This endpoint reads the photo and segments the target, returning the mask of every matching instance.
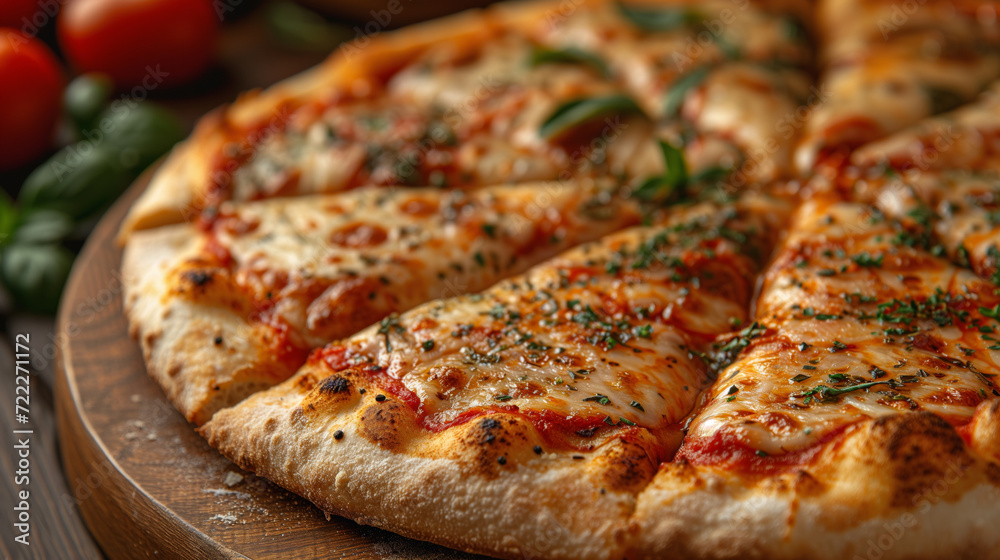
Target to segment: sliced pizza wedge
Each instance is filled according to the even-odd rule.
[[[710,371],[700,354],[709,349],[715,336],[745,321],[759,265],[766,258],[787,204],[756,197],[727,208],[706,204],[679,211],[664,224],[630,229],[579,247],[479,294],[432,302],[400,315],[393,315],[350,338],[316,351],[294,377],[231,408],[218,411],[200,432],[232,461],[308,498],[325,511],[452,547],[504,557],[615,558],[622,556],[624,531],[637,494],[680,443],[682,419],[692,410]]]
[[[487,188],[473,192],[420,189],[368,190],[332,195],[225,205],[210,224],[170,226],[135,235],[127,245],[123,262],[126,308],[133,334],[142,344],[148,368],[183,415],[200,425],[218,408],[231,405],[253,392],[287,378],[304,362],[308,350],[347,336],[395,312],[401,312],[429,300],[477,291],[575,245],[639,222],[637,206],[603,189],[588,185],[551,183]]]
[[[893,242],[901,235],[922,235],[905,224],[893,222],[866,205],[815,200],[805,203],[794,218],[791,233],[768,272],[752,326],[719,342],[717,350],[720,360],[737,359],[721,372],[690,424],[681,450],[641,496],[633,522],[639,556],[728,558],[739,556],[833,558],[867,557],[872,546],[884,558],[987,557],[1000,545],[1000,536],[985,526],[1000,512],[1000,442],[996,430],[1000,357],[1000,298],[994,286],[919,247]]]
[[[836,165],[852,149],[912,125],[928,116],[946,111],[971,100],[1000,75],[1000,53],[993,26],[967,5],[959,11],[950,0],[932,0],[914,8],[918,16],[896,15],[899,8],[894,2],[882,1],[873,2],[828,0],[819,4],[820,34],[824,39],[822,53],[824,69],[821,79],[822,101],[814,106],[805,123],[803,138],[796,149],[795,162],[798,171],[805,176],[830,157]],[[937,20],[930,14],[950,12],[954,17]],[[979,2],[984,9],[992,9],[990,2]]]
[[[948,114],[926,120],[914,127],[860,148],[852,154],[850,165],[840,171],[830,183],[840,195],[849,199],[873,204],[888,216],[906,222],[918,222],[931,227],[925,236],[900,239],[900,242],[920,245],[939,254],[947,254],[955,264],[971,269],[1000,287],[1000,142],[1000,89],[995,85],[976,102]]]
[[[1000,170],[1000,83],[995,83],[980,98],[951,112],[920,122],[915,126],[897,133],[884,139],[861,147],[851,154],[850,163],[862,169],[881,167],[901,173],[946,170]]]
[[[592,177],[617,177],[638,183],[662,170],[657,138],[692,144],[692,170],[716,166],[719,152],[732,169],[751,157],[766,160],[742,169],[749,181],[768,180],[787,171],[793,128],[775,130],[809,93],[805,72],[812,54],[797,11],[747,3],[633,2],[628,4],[599,0],[580,3],[567,11],[557,2],[497,6],[380,36],[361,50],[349,43],[318,68],[262,94],[246,97],[204,119],[191,138],[174,151],[126,220],[122,233],[194,219],[222,203],[333,192],[373,185],[476,187],[506,183]],[[657,130],[666,119],[667,131]]]

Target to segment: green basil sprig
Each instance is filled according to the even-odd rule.
[[[704,15],[696,10],[688,7],[641,7],[619,2],[617,7],[620,14],[633,25],[642,30],[648,32],[669,31],[684,27],[693,25],[706,19]]]
[[[620,94],[614,94],[606,96],[571,100],[558,107],[541,125],[539,133],[542,137],[551,140],[562,136],[581,125],[592,121],[598,118],[614,114],[634,114],[645,115],[640,106],[628,96]]]
[[[645,200],[656,201],[668,201],[683,197],[689,179],[687,167],[682,150],[661,139],[659,143],[665,164],[664,174],[647,178],[635,191],[636,196]]]
[[[71,238],[75,238],[133,182],[140,172],[169,150],[184,134],[183,128],[170,112],[154,104],[119,101],[104,109],[106,97],[102,84],[80,82],[76,90],[67,92],[67,108],[83,140],[63,148],[29,175],[22,187],[16,208],[7,198],[0,198],[0,279],[19,307],[43,313],[54,313],[73,261],[73,254],[63,244]]]
[[[701,66],[690,71],[677,78],[668,88],[664,101],[664,114],[668,117],[673,117],[678,115],[683,104],[689,92],[693,89],[698,86],[706,79],[710,72],[709,66]]]
[[[590,67],[602,76],[607,78],[611,77],[611,72],[607,63],[596,54],[574,47],[555,49],[536,47],[531,54],[530,65],[536,67],[547,64],[578,64]]]
[[[99,117],[107,104],[114,89],[113,81],[106,75],[98,73],[88,73],[75,78],[67,87],[64,93],[64,108],[74,126],[80,131],[93,129],[97,126]]]
[[[52,313],[56,310],[62,290],[70,271],[73,260],[73,254],[55,242],[42,244],[17,244],[6,247],[0,260],[0,278],[19,307],[42,313]]]

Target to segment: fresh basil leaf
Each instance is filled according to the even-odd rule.
[[[795,42],[804,42],[809,36],[809,34],[802,22],[798,18],[791,16],[787,16],[783,19],[782,26],[783,32],[785,39]]]
[[[660,139],[659,143],[665,164],[665,170],[663,174],[646,180],[636,189],[635,194],[639,198],[664,202],[682,198],[689,179],[687,167],[682,150]]]
[[[37,244],[56,243],[66,238],[75,228],[74,220],[64,213],[52,210],[41,210],[32,212],[23,216],[14,234],[14,242],[18,244]]]
[[[620,14],[633,25],[642,30],[647,32],[668,31],[692,25],[704,20],[705,18],[699,11],[686,7],[654,7],[656,8],[633,6],[619,2],[617,6]]]
[[[928,99],[932,114],[937,114],[949,111],[961,105],[965,102],[965,98],[959,93],[949,89],[929,85],[925,85],[924,91]]]
[[[660,139],[659,144],[666,164],[665,177],[666,182],[676,188],[682,187],[686,185],[688,181],[688,172],[687,167],[682,150]]]
[[[100,122],[101,128],[106,134],[99,144],[110,151],[119,153],[121,164],[131,172],[137,174],[157,160],[184,137],[184,128],[172,113],[159,105],[147,102],[141,102],[130,105],[126,103],[114,105],[103,114]]]
[[[638,104],[628,96],[616,94],[602,97],[576,99],[565,103],[556,109],[543,123],[540,128],[539,133],[543,138],[550,139],[562,136],[568,132],[581,125],[603,116],[613,114],[645,114]]]
[[[725,38],[723,34],[713,35],[714,41],[727,60],[737,60],[742,57],[742,53],[739,47]]]
[[[536,47],[531,54],[530,65],[534,67],[552,63],[560,63],[579,64],[588,66],[595,70],[604,77],[610,77],[611,73],[610,69],[605,61],[595,54],[578,48],[572,47],[561,49],[552,49]]]
[[[668,117],[673,117],[679,114],[681,108],[689,92],[703,82],[709,74],[710,70],[708,66],[701,66],[690,71],[676,79],[669,87],[665,98],[664,107],[664,114]]]
[[[92,134],[98,123],[98,118],[103,111],[114,90],[114,84],[110,77],[104,74],[96,73],[88,73],[75,78],[67,87],[64,94],[64,104],[67,114],[78,131],[82,133]]]
[[[690,180],[691,183],[705,183],[714,184],[727,178],[731,174],[732,169],[728,167],[718,166],[713,166],[704,168],[692,174]]]
[[[269,3],[265,11],[265,17],[270,30],[280,42],[286,46],[303,51],[328,52],[332,50],[339,44],[352,36],[352,32],[346,27],[329,22],[322,15],[294,2],[283,0]]]
[[[69,274],[73,260],[73,254],[56,244],[14,244],[5,248],[0,263],[0,277],[13,298],[16,305],[27,310],[45,313],[54,313],[57,308],[62,291]]]
[[[18,221],[18,212],[13,202],[5,192],[0,191],[0,246],[4,245],[11,241]]]
[[[102,209],[121,194],[134,177],[120,162],[120,155],[104,148],[84,141],[62,149],[29,175],[25,181],[18,200],[23,211],[50,210],[62,212],[75,219],[85,218]]]

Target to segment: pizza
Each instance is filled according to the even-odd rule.
[[[795,162],[799,172],[805,174],[831,157],[836,160],[852,149],[894,133],[929,116],[946,111],[971,100],[998,75],[1000,60],[996,48],[995,6],[988,2],[921,2],[919,9],[884,0],[869,2],[847,1],[823,1],[817,7],[823,40],[818,53],[824,70],[820,86],[823,98],[812,109],[795,154]]]
[[[919,3],[765,0],[551,0],[499,4],[344,45],[319,67],[212,112],[164,162],[120,228],[126,313],[150,374],[174,405],[222,455],[334,514],[453,548],[503,558],[996,558],[1000,540],[990,521],[1000,513],[1000,166],[997,153],[1000,33],[995,4],[981,0],[928,0]]]
[[[469,192],[431,188],[354,190],[341,196],[317,195],[224,205],[210,226],[180,224],[136,233],[130,240],[123,259],[126,309],[132,320],[133,336],[141,342],[149,371],[165,388],[173,403],[191,421],[200,425],[217,410],[287,378],[304,363],[309,350],[340,339],[390,315],[433,299],[479,291],[570,247],[639,222],[640,216],[635,204],[595,185],[550,183],[492,187]]]

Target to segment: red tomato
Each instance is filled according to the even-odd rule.
[[[60,112],[64,78],[61,67],[52,52],[41,42],[12,29],[0,28],[0,169],[9,169],[29,162],[41,155],[51,146],[55,126]]]
[[[98,71],[110,75],[120,88],[140,86],[150,89],[180,85],[200,75],[213,60],[219,22],[210,0],[67,0],[57,23],[59,40],[64,53],[75,68],[82,72]]]
[[[21,29],[25,24],[23,19],[27,17],[29,24],[38,25],[32,21],[36,13],[40,19],[46,19],[50,16],[40,8],[38,0],[2,0],[0,3],[0,26],[6,26]],[[58,10],[58,3],[55,3],[54,9]]]

